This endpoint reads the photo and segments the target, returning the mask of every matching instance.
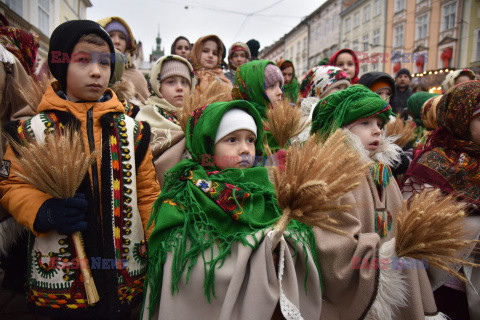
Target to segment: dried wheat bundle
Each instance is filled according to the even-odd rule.
[[[285,170],[281,172],[277,166],[273,168],[273,180],[279,205],[283,211],[283,215],[276,227],[277,231],[283,232],[291,219],[297,220],[310,225],[326,229],[337,233],[346,235],[346,233],[336,226],[340,222],[328,214],[334,212],[340,213],[349,210],[351,206],[331,204],[332,202],[359,185],[360,181],[368,172],[370,164],[365,162],[359,154],[345,143],[347,136],[342,130],[338,130],[323,142],[319,142],[318,136],[312,136],[302,145],[292,145],[288,150]]]
[[[393,122],[389,122],[386,126],[386,137],[393,135],[397,135],[400,137],[394,143],[403,148],[411,141],[415,138],[414,137],[416,127],[415,123],[409,120],[408,119],[405,123],[402,118],[398,117]]]
[[[66,199],[74,196],[89,168],[95,161],[98,151],[94,151],[90,155],[86,155],[83,149],[83,142],[80,133],[71,129],[67,129],[63,132],[47,134],[43,144],[34,142],[27,145],[21,145],[17,142],[11,141],[12,146],[19,155],[19,163],[22,172],[16,172],[17,175],[39,190],[60,199]],[[95,304],[99,299],[98,293],[88,264],[81,263],[80,266],[87,296],[88,304]],[[74,232],[72,236],[79,261],[87,261],[82,241],[80,232]]]
[[[429,265],[437,267],[456,276],[462,281],[466,281],[465,277],[450,266],[452,265],[466,265],[480,267],[480,265],[472,263],[457,256],[458,252],[470,248],[480,241],[476,240],[465,240],[467,233],[463,224],[466,214],[463,210],[464,206],[457,201],[454,196],[442,197],[441,192],[437,191],[425,191],[414,196],[411,202],[405,202],[398,215],[395,227],[396,231],[395,248],[398,257],[408,257],[420,260],[425,259]]]
[[[289,140],[297,135],[304,130],[307,125],[302,123],[302,117],[300,109],[292,106],[288,100],[283,100],[277,104],[276,104],[274,108],[268,108],[267,113],[267,119],[264,123],[265,129],[271,132],[276,141],[282,150]]]
[[[184,100],[182,111],[178,113],[178,118],[180,125],[184,132],[186,132],[186,127],[190,116],[194,110],[200,107],[216,102],[231,101],[231,89],[223,84],[220,80],[214,79],[203,93],[197,90],[190,94],[188,98]]]

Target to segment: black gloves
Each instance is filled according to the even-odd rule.
[[[86,230],[87,226],[85,219],[86,211],[87,213],[88,203],[85,199],[84,194],[78,193],[74,197],[67,199],[58,199],[52,198],[45,201],[40,208],[37,214],[34,224],[34,229],[39,232],[46,232],[52,230],[54,230],[62,234],[70,234],[78,231],[82,231]]]

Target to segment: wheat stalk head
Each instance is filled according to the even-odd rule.
[[[466,216],[463,204],[459,203],[453,195],[443,197],[439,189],[434,191],[424,191],[414,196],[409,202],[405,201],[397,217],[395,229],[396,237],[395,249],[398,257],[408,257],[420,260],[424,259],[431,265],[446,271],[456,276],[462,281],[466,281],[465,277],[453,268],[452,265],[468,265],[476,267],[480,266],[464,259],[457,255],[463,250],[467,250],[480,241],[476,240],[466,240],[468,235],[464,224]]]
[[[386,126],[386,136],[397,135],[400,137],[394,143],[403,148],[411,141],[415,138],[414,137],[416,127],[415,123],[410,120],[404,122],[402,118],[398,117],[392,122],[389,122]]]
[[[330,230],[340,234],[347,234],[336,226],[339,222],[331,213],[339,214],[350,209],[350,206],[332,204],[338,198],[357,187],[362,179],[366,176],[370,165],[353,149],[346,144],[347,135],[342,130],[338,130],[323,142],[317,135],[312,136],[302,145],[294,145],[290,147],[287,154],[285,170],[281,171],[278,166],[273,168],[273,177],[278,203],[283,211],[283,216],[277,226],[277,230],[284,232],[284,223],[288,224],[289,219],[294,219],[310,225]]]
[[[288,141],[300,133],[309,124],[303,125],[302,122],[302,117],[301,112],[298,108],[291,105],[288,100],[283,100],[267,110],[267,120],[263,122],[265,129],[271,132],[276,141],[279,145],[281,149],[284,149]]]
[[[90,166],[94,163],[99,152],[95,151],[88,156],[84,151],[81,133],[69,128],[58,132],[47,134],[44,143],[33,142],[27,145],[22,145],[10,139],[13,148],[18,154],[18,159],[21,171],[15,173],[20,177],[39,190],[52,196],[59,199],[66,199],[74,196]],[[82,264],[80,266],[87,296],[87,300],[90,305],[95,304],[100,299],[88,265]],[[74,232],[72,237],[79,261],[88,261],[84,249],[80,232]]]

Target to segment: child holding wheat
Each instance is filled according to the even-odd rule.
[[[324,136],[329,136],[339,128],[345,128],[350,135],[353,146],[363,154],[366,162],[373,161],[370,173],[365,177],[358,187],[341,198],[337,203],[352,206],[353,211],[339,215],[331,214],[341,222],[336,226],[352,236],[339,235],[326,229],[314,228],[324,289],[324,296],[321,319],[444,319],[437,311],[424,265],[414,260],[409,260],[409,268],[400,268],[395,248],[396,217],[402,204],[402,196],[388,165],[398,156],[399,148],[386,145],[382,135],[382,129],[392,113],[390,105],[374,92],[362,85],[354,85],[344,90],[336,92],[319,101],[313,113],[312,133],[319,133]]]
[[[149,241],[149,259],[148,288],[143,313],[145,319],[281,319],[287,315],[302,316],[306,319],[319,319],[321,303],[321,288],[315,253],[312,228],[300,222],[291,221],[283,236],[275,238],[273,228],[281,216],[274,188],[270,182],[265,168],[254,166],[255,157],[260,157],[262,153],[263,126],[261,117],[252,104],[243,101],[219,102],[196,109],[189,118],[186,133],[186,145],[193,158],[182,161],[166,173],[163,191],[153,207],[151,222],[154,228]]]
[[[160,191],[155,175],[149,144],[150,131],[148,126],[125,115],[125,108],[108,86],[114,70],[114,47],[109,35],[98,23],[87,20],[73,20],[61,24],[52,33],[49,49],[49,68],[57,80],[49,86],[38,108],[39,114],[27,120],[10,124],[7,130],[17,146],[16,152],[9,146],[3,160],[2,178],[0,182],[1,205],[9,211],[16,220],[32,232],[29,246],[28,300],[34,306],[35,312],[58,318],[125,318],[141,297],[147,264],[145,227],[149,217],[151,207]],[[64,128],[74,128],[74,134],[65,141],[80,141],[80,149],[69,150],[75,154],[95,157],[84,179],[76,172],[69,171],[73,166],[57,166],[63,156],[59,152],[62,141],[56,141],[53,135],[61,135]],[[41,191],[22,179],[41,173],[44,182],[54,190],[65,183],[70,186],[78,179],[83,181],[73,197],[66,199]],[[44,144],[52,148],[51,159],[33,159],[32,164],[44,164],[37,168],[22,166],[22,148]],[[86,280],[80,269],[89,263],[100,301],[90,306],[84,284]],[[78,231],[82,233],[87,261],[80,259],[81,253],[69,235]],[[55,181],[47,170],[60,171],[61,181]]]

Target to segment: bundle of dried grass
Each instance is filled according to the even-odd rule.
[[[267,113],[267,120],[263,122],[265,129],[271,132],[276,141],[279,145],[281,149],[284,149],[287,142],[305,129],[308,124],[302,123],[302,117],[300,109],[291,105],[288,100],[283,100],[277,104],[276,104],[274,108],[268,108]]]
[[[409,120],[405,122],[401,117],[397,117],[394,122],[389,122],[386,126],[386,137],[393,135],[397,135],[400,137],[394,143],[403,148],[411,141],[415,138],[414,137],[416,127],[415,123]]]
[[[48,134],[45,139],[45,143],[41,144],[35,142],[25,146],[11,140],[12,146],[19,155],[19,162],[22,172],[16,172],[17,175],[39,190],[60,199],[66,199],[74,196],[90,166],[94,163],[99,151],[95,151],[88,155],[84,153],[81,134],[71,129],[67,129],[63,132]],[[88,264],[80,263],[80,267],[87,296],[88,303],[91,305],[96,303],[99,299],[98,293]],[[84,249],[80,231],[72,234],[73,240],[79,261],[88,261]]]
[[[232,100],[230,88],[226,86],[221,80],[215,79],[210,84],[207,89],[203,93],[197,90],[190,94],[188,98],[184,100],[182,111],[177,115],[180,125],[184,132],[186,132],[186,127],[190,116],[194,110],[198,108],[215,102],[230,101]]]
[[[420,260],[425,259],[429,265],[437,267],[454,275],[463,281],[467,281],[464,276],[450,266],[454,265],[466,265],[480,267],[480,265],[472,263],[458,256],[459,251],[467,250],[480,241],[476,240],[465,240],[467,233],[463,224],[466,214],[463,210],[464,206],[457,201],[453,195],[442,197],[440,190],[434,191],[425,191],[414,196],[411,202],[405,202],[397,218],[396,227],[395,251],[399,257],[408,257]]]
[[[291,218],[307,224],[325,229],[341,234],[346,235],[346,232],[337,227],[339,221],[328,214],[344,212],[350,209],[350,206],[332,204],[332,202],[359,185],[360,181],[368,172],[370,164],[365,162],[359,154],[345,143],[347,136],[342,130],[338,130],[324,141],[319,143],[319,137],[315,135],[310,137],[303,146],[294,145],[288,149],[285,171],[280,171],[278,167],[273,168],[273,177],[278,203],[284,212],[275,229],[281,233],[285,230]]]

